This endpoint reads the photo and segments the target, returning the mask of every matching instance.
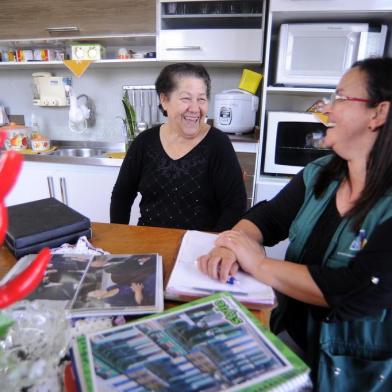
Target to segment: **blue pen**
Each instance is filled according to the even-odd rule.
[[[234,277],[232,276],[229,276],[226,282],[226,283],[232,285],[241,283]]]

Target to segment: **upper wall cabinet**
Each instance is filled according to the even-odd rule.
[[[190,61],[222,61],[258,63],[262,62],[264,34],[265,9],[266,5],[264,0],[243,0],[199,1],[195,0],[187,1],[177,1],[159,0],[158,5],[159,14],[158,23],[157,56],[158,60],[169,61],[183,60]]]
[[[156,25],[156,0],[150,0],[65,0],[59,1],[51,0],[2,0],[0,16],[0,40],[10,40],[61,37],[85,37],[99,35],[144,34],[155,33]]]

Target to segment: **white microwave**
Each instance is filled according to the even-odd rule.
[[[387,31],[387,25],[372,25],[365,23],[311,23],[297,24],[282,24],[280,27],[275,84],[289,86],[307,86],[332,87],[336,86],[341,76],[355,61],[370,57],[381,57],[384,53]]]
[[[306,165],[310,162],[316,159],[331,153],[331,149],[323,148],[323,140],[327,128],[312,113],[298,112],[269,111],[267,115],[266,139],[263,169],[264,173],[275,174],[293,175],[297,173]]]

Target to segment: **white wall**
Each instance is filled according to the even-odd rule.
[[[153,85],[163,65],[153,66],[149,64],[145,66],[124,68],[115,67],[107,68],[97,67],[88,69],[80,78],[75,77],[65,68],[36,68],[28,70],[0,70],[0,105],[5,105],[8,114],[25,114],[25,123],[29,124],[32,112],[37,116],[42,133],[53,139],[68,140],[100,140],[117,142],[123,141],[122,130],[122,123],[118,116],[123,116],[121,101],[123,85]],[[50,71],[56,76],[72,76],[73,87],[75,94],[87,94],[94,101],[96,108],[96,123],[94,127],[88,129],[82,134],[72,133],[68,128],[68,108],[56,108],[40,107],[32,105],[32,72]],[[236,88],[242,73],[242,68],[225,68],[207,67],[212,81],[212,89],[209,113],[210,118],[213,114],[214,94],[229,88]]]

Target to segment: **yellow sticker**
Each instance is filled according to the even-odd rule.
[[[78,77],[80,77],[86,70],[92,62],[91,60],[64,60],[64,65],[71,70],[74,75]]]
[[[328,126],[329,122],[329,120],[328,115],[318,112],[313,112],[313,115],[317,117],[321,123],[325,124],[324,125]]]

